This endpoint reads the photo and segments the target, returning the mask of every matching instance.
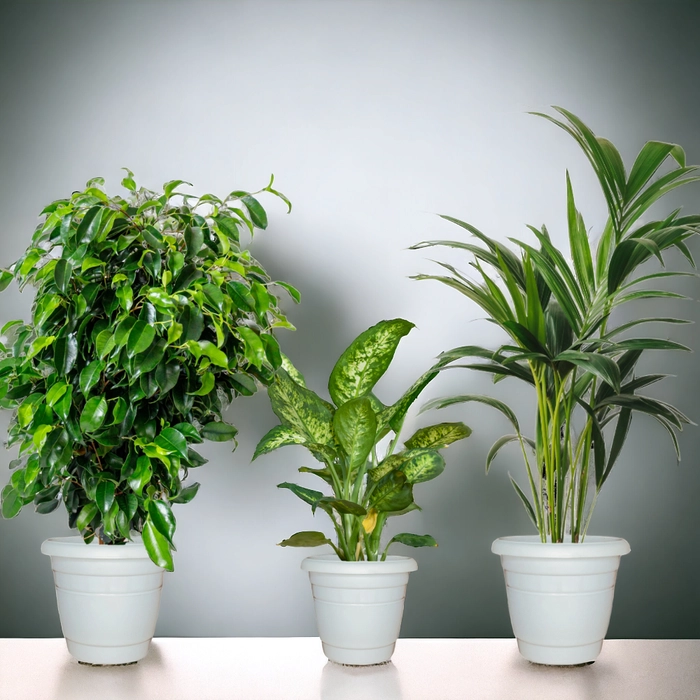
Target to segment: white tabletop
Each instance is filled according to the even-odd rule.
[[[514,639],[403,639],[398,641],[392,664],[372,667],[345,667],[326,662],[318,638],[160,638],[153,641],[148,656],[136,665],[119,667],[91,667],[78,664],[68,653],[63,639],[0,639],[0,699],[5,700],[431,700],[700,700],[700,640],[607,640],[597,663],[583,667],[559,668],[533,665],[519,657]]]

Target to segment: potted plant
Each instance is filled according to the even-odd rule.
[[[439,450],[470,435],[470,429],[462,423],[445,423],[419,429],[398,449],[405,413],[438,372],[435,368],[422,375],[396,403],[385,405],[373,394],[375,385],[388,369],[399,342],[414,326],[401,318],[381,322],[360,334],[342,354],[330,374],[328,388],[332,404],[306,387],[304,379],[286,358],[268,392],[272,408],[282,424],[271,429],[259,442],[253,460],[284,445],[303,445],[322,466],[319,470],[301,466],[298,471],[318,476],[330,487],[331,495],[292,483],[279,483],[312,507],[313,513],[320,509],[328,515],[335,531],[335,543],[321,531],[297,532],[279,545],[305,548],[329,544],[334,553],[306,558],[301,568],[309,572],[314,597],[317,622],[324,652],[331,661],[352,665],[370,665],[389,661],[400,629],[408,573],[418,568],[414,558],[386,555],[393,542],[415,547],[438,545],[430,535],[396,533],[385,546],[381,540],[388,518],[419,509],[413,498],[413,485],[436,478],[446,467]]]
[[[694,265],[686,240],[699,231],[699,215],[681,216],[678,210],[664,217],[642,223],[641,218],[665,193],[698,179],[679,145],[650,141],[641,150],[628,174],[616,148],[607,140],[596,136],[579,118],[564,109],[556,108],[563,120],[541,114],[573,137],[590,161],[602,189],[610,216],[594,250],[566,174],[569,257],[551,241],[546,228],[529,227],[537,243],[510,239],[517,252],[465,222],[444,217],[472,234],[478,241],[426,241],[413,247],[446,246],[468,252],[479,281],[466,277],[450,264],[440,263],[450,274],[416,276],[440,281],[472,299],[510,338],[496,350],[473,346],[458,347],[440,356],[446,366],[462,366],[492,374],[495,382],[512,376],[531,385],[535,392],[536,427],[533,438],[523,436],[516,414],[504,403],[488,396],[456,396],[432,401],[424,408],[443,407],[464,402],[481,402],[501,412],[512,425],[512,433],[499,439],[487,454],[486,472],[502,447],[514,441],[521,449],[525,464],[528,488],[510,479],[539,535],[535,537],[505,537],[494,541],[492,550],[502,558],[512,624],[522,655],[534,662],[565,665],[591,662],[598,656],[609,622],[616,571],[629,546],[625,539],[586,536],[598,496],[618,458],[635,412],[651,415],[667,431],[680,458],[676,433],[689,421],[677,408],[639,392],[666,376],[639,372],[639,358],[648,350],[689,350],[675,341],[642,335],[622,335],[649,323],[674,324],[686,322],[674,317],[640,318],[621,323],[616,311],[634,300],[678,298],[682,295],[641,284],[692,273],[664,269],[634,276],[639,266],[655,257],[664,264],[664,252],[675,247]],[[654,178],[670,156],[672,169]],[[465,358],[478,358],[464,365],[453,364]]]
[[[199,197],[177,191],[184,181],[167,182],[160,193],[137,187],[130,171],[121,183],[129,191],[125,198],[105,194],[101,177],[89,181],[84,190],[46,206],[26,254],[0,276],[2,290],[13,280],[37,288],[30,321],[7,322],[1,330],[0,407],[14,409],[6,444],[19,446],[10,481],[2,491],[2,515],[12,519],[31,502],[38,513],[49,513],[64,503],[70,527],[79,530],[80,537],[46,539],[41,552],[51,556],[62,626],[70,652],[80,661],[101,664],[133,663],[145,655],[155,627],[164,570],[172,571],[176,522],[171,505],[191,502],[200,485],[186,482],[189,472],[207,461],[191,446],[206,440],[234,441],[237,429],[222,419],[223,409],[236,396],[254,394],[258,384],[268,385],[282,360],[273,330],[290,326],[278,305],[273,285],[285,288],[298,302],[298,291],[282,282],[274,282],[240,243],[240,231],[266,228],[266,212],[253,194],[236,190],[222,200],[210,194]],[[286,199],[272,188],[272,179],[264,191]]]

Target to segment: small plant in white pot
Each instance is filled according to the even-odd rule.
[[[685,241],[699,231],[700,215],[680,216],[678,210],[662,218],[641,223],[641,218],[665,193],[698,179],[679,145],[651,141],[644,146],[627,174],[614,144],[597,136],[571,112],[557,108],[563,121],[541,114],[571,135],[587,155],[601,186],[610,216],[594,251],[567,175],[567,211],[570,261],[552,242],[545,227],[530,227],[536,242],[530,244],[511,238],[520,254],[471,225],[447,216],[442,217],[471,233],[478,241],[426,241],[413,247],[446,246],[468,252],[480,281],[468,278],[449,264],[440,263],[448,275],[417,275],[417,279],[436,279],[475,301],[510,338],[497,350],[474,346],[458,347],[440,356],[445,364],[491,373],[496,381],[515,376],[535,389],[535,439],[523,436],[516,415],[506,404],[488,396],[456,396],[430,402],[424,408],[440,408],[464,402],[480,402],[498,410],[511,422],[513,433],[498,439],[487,455],[487,471],[500,449],[513,441],[520,447],[526,467],[527,485],[524,489],[511,477],[511,481],[538,533],[538,537],[507,537],[496,540],[491,550],[502,557],[513,629],[523,656],[534,662],[565,665],[591,662],[599,655],[609,622],[619,558],[630,551],[625,539],[586,535],[597,498],[620,454],[635,412],[653,417],[668,432],[680,460],[676,432],[690,421],[677,408],[639,392],[666,376],[639,372],[639,358],[649,350],[689,350],[671,339],[622,334],[648,324],[686,323],[675,317],[639,317],[621,324],[616,311],[631,301],[682,297],[647,283],[691,273],[665,270],[633,276],[640,265],[656,257],[664,264],[664,253],[673,247],[695,265]],[[667,159],[673,167],[655,178]],[[475,358],[480,361],[454,365],[464,358]]]
[[[183,181],[166,182],[162,193],[136,187],[130,172],[122,182],[128,197],[108,197],[99,178],[90,181],[84,190],[46,206],[26,254],[0,276],[1,289],[13,281],[37,288],[30,321],[10,321],[1,330],[6,345],[0,345],[0,407],[14,409],[6,445],[19,447],[9,483],[2,491],[2,516],[13,519],[29,503],[41,514],[66,506],[69,526],[80,531],[80,536],[47,539],[41,551],[51,557],[62,627],[70,653],[86,664],[133,663],[145,655],[156,624],[164,570],[172,571],[176,522],[171,506],[192,501],[200,484],[185,483],[190,471],[207,461],[191,447],[204,440],[233,441],[237,428],[222,420],[222,410],[237,395],[253,395],[258,383],[269,384],[282,360],[272,329],[289,326],[273,292],[275,283],[299,297],[293,287],[273,282],[240,243],[239,229],[266,228],[267,215],[254,195],[236,190],[222,200],[210,194],[199,197],[177,192]],[[269,184],[265,191],[278,195]]]
[[[312,507],[314,514],[320,509],[328,515],[335,531],[335,542],[319,531],[298,532],[282,542],[281,546],[303,547],[330,546],[334,553],[306,558],[301,565],[310,575],[318,627],[325,655],[334,662],[351,665],[370,665],[389,661],[399,634],[409,573],[418,567],[414,558],[387,555],[392,542],[417,547],[438,545],[431,536],[397,532],[385,545],[381,538],[388,519],[418,509],[413,497],[413,485],[436,478],[446,467],[439,450],[470,435],[470,429],[462,423],[445,423],[419,429],[398,448],[402,428],[408,409],[438,372],[435,368],[422,375],[404,395],[391,405],[385,405],[373,394],[373,388],[389,367],[400,340],[414,327],[402,318],[379,322],[356,338],[335,364],[328,383],[331,404],[306,387],[302,375],[286,360],[268,391],[273,410],[281,422],[264,436],[256,448],[254,459],[285,445],[304,445],[323,466],[319,469],[301,467],[298,471],[316,475],[329,485],[332,495],[290,483],[280,483]]]

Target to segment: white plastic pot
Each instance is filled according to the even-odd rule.
[[[594,661],[600,653],[610,620],[616,578],[621,556],[630,552],[630,545],[622,538],[587,536],[583,543],[542,543],[537,536],[499,538],[493,542],[492,551],[500,556],[504,572],[511,623],[521,655],[531,662],[550,665],[575,665]]]
[[[50,556],[56,589],[58,608],[62,628],[69,652],[80,662],[107,665],[137,662],[146,655],[157,621],[164,570],[150,560],[143,544],[139,540],[121,545],[100,545],[94,542],[86,546],[80,536],[48,539],[42,543],[41,552]]]
[[[390,556],[384,562],[354,562],[340,561],[335,554],[307,557],[302,563],[302,569],[308,571],[312,588],[318,630],[325,655],[333,662],[349,665],[372,665],[390,661],[400,630],[409,573],[417,569],[417,562],[410,557]]]

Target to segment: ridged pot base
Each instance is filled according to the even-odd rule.
[[[385,562],[342,562],[334,554],[306,558],[301,568],[309,572],[313,595],[318,629],[324,653],[329,660],[342,665],[355,666],[379,665],[390,661],[400,631],[409,572],[417,570],[417,563],[410,557],[389,556]]]
[[[55,581],[58,609],[63,633],[70,654],[80,662],[95,665],[123,665],[136,662],[146,656],[157,621],[164,570],[151,561],[143,544],[139,541],[118,545],[84,544],[81,537],[48,538],[42,545],[42,553],[50,556]]]
[[[630,552],[629,544],[622,538],[588,536],[583,543],[541,543],[538,537],[504,537],[493,542],[492,551],[500,556],[504,572],[511,623],[521,656],[534,663],[559,666],[580,665],[593,662],[600,654],[611,616],[615,582],[621,556]]]

